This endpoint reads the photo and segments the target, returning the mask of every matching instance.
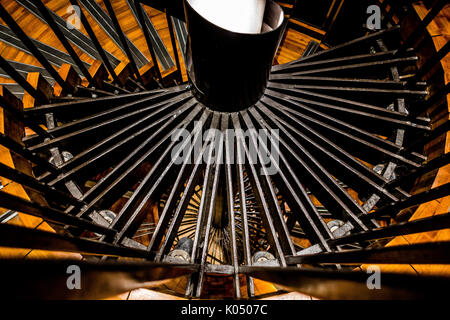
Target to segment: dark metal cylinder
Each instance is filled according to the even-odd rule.
[[[209,21],[201,15],[185,0],[185,12],[189,35],[187,50],[187,70],[193,89],[195,97],[206,106],[214,110],[225,112],[233,112],[245,109],[258,101],[265,91],[272,64],[286,26],[287,19],[284,19],[284,14],[280,6],[271,0],[267,0],[261,33],[250,34],[233,32],[220,27]]]

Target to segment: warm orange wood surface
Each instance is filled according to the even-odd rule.
[[[30,14],[13,0],[0,0],[11,15],[29,36],[60,50],[65,52],[64,48],[53,33],[51,29],[34,16]],[[111,2],[124,32],[146,56],[150,61],[150,55],[144,37],[125,0],[115,0]],[[291,29],[287,33],[276,59],[277,63],[285,63],[299,58],[312,38]],[[432,37],[437,51],[450,39],[450,5],[431,23],[428,29]],[[54,258],[71,257],[81,259],[81,255],[25,249],[14,249],[0,248],[0,257]],[[391,241],[388,245],[408,244],[429,241],[435,241],[450,240],[450,229],[398,237]],[[450,208],[450,196],[421,205],[412,216],[412,220],[438,214],[447,213]],[[382,271],[409,272],[418,274],[433,273],[450,273],[448,266],[405,265],[382,265]],[[167,25],[165,14],[147,7],[146,10],[173,58],[174,57]],[[126,61],[126,56],[109,38],[93,19],[87,14],[90,23],[103,47],[122,61]],[[40,65],[36,58],[17,49],[0,42],[0,53],[4,58],[38,66]],[[21,214],[8,223],[55,232],[51,227],[40,219],[25,214]],[[146,290],[136,290],[114,298],[125,299],[157,298],[161,299],[174,297]],[[44,0],[45,5],[66,19],[71,14],[66,11],[70,4],[68,0]],[[1,184],[5,187],[1,190],[29,199],[21,185],[4,178],[0,177]],[[450,164],[438,171],[431,187],[436,187],[450,181]],[[13,162],[8,150],[0,145],[0,161],[13,168]],[[257,281],[256,294],[263,294],[277,290],[270,284]],[[448,55],[442,62],[445,73],[445,79],[446,83],[450,81],[450,58]],[[439,150],[433,154],[433,157],[450,150],[450,133],[444,138],[436,139],[441,141],[445,138],[445,150]],[[77,48],[73,47],[81,59],[91,64],[95,61]],[[416,10],[422,19],[428,11],[421,5],[415,5]],[[4,133],[3,112],[0,107],[0,132]],[[450,116],[448,112],[435,125],[439,124]],[[0,78],[0,82],[13,82],[9,79]],[[434,142],[426,148],[431,152]],[[182,63],[182,56],[178,47],[178,54]],[[184,80],[188,79],[183,67]],[[101,0],[96,1],[105,8]],[[0,207],[0,214],[6,210]],[[25,104],[33,103],[24,101]],[[83,28],[81,32],[86,33]]]
[[[67,52],[49,27],[33,15],[29,14],[26,10],[13,0],[0,0],[0,1],[28,36],[44,43],[64,52]],[[129,8],[126,0],[115,0],[111,2],[120,24],[123,31],[143,54],[151,61],[150,54],[143,34]],[[289,31],[277,57],[278,63],[285,63],[293,60],[299,58],[312,38],[293,30]],[[170,39],[170,35],[165,14],[148,6],[144,6],[152,22],[172,57],[174,59],[173,51]],[[104,49],[108,51],[122,61],[127,60],[126,56],[117,45],[113,42],[96,22],[84,11],[95,33]],[[4,58],[38,66],[40,65],[37,59],[15,48],[0,42],[0,53]],[[69,0],[44,0],[43,2],[52,10],[65,19],[70,16],[70,12],[67,11],[70,4]],[[92,58],[76,47],[73,47],[82,60],[90,64],[94,62]],[[182,64],[182,73],[185,81],[187,78],[180,49],[177,43],[177,51]],[[4,78],[0,77],[0,82],[14,82],[10,79]],[[97,0],[98,3],[106,10],[102,0]],[[82,26],[80,31],[88,35]],[[2,24],[6,23],[0,20]]]
[[[436,51],[442,48],[450,38],[450,5],[449,3],[428,26],[428,30],[433,40]],[[437,241],[446,241],[450,240],[450,228],[438,231],[395,237],[387,246],[401,245],[405,245],[417,243]],[[450,268],[446,265],[380,265],[382,271],[403,272],[408,272],[418,274],[450,274]],[[440,214],[448,213],[450,210],[450,197],[445,197],[440,199],[423,204],[419,206],[410,220],[414,220]],[[450,152],[450,133],[441,137],[430,143],[425,148],[430,160],[442,154]],[[431,187],[434,188],[450,182],[450,164],[438,170]],[[450,82],[450,54],[448,54],[441,62],[444,72],[445,83]],[[442,116],[435,120],[433,127],[439,126],[450,117],[449,109],[443,112]],[[422,20],[428,12],[424,5],[419,3],[414,5],[416,11]],[[437,150],[434,149],[435,145],[441,145],[442,142],[445,146],[443,151],[441,147]],[[447,96],[448,106],[450,106],[450,96]],[[417,189],[416,192],[424,191],[421,189]],[[361,266],[364,269],[368,266]]]
[[[64,52],[67,52],[49,27],[14,1],[10,0],[0,0],[0,1],[28,36]],[[143,35],[125,0],[113,0],[112,4],[123,31],[147,58],[151,60],[149,51]],[[311,38],[294,31],[289,31],[283,44],[277,56],[278,63],[285,63],[299,58],[302,54]],[[70,257],[81,259],[81,255],[75,254],[24,249],[0,248],[0,257],[55,258],[66,258]],[[174,59],[167,22],[165,14],[157,10],[146,7],[151,20],[161,37],[173,59]],[[124,54],[90,16],[85,12],[95,33],[104,49],[108,51],[122,61],[128,61]],[[0,53],[4,58],[32,65],[41,66],[36,58],[4,43],[0,42]],[[142,289],[123,294],[111,299],[181,299],[177,297],[153,291]],[[21,213],[15,218],[8,223],[54,232],[51,227],[41,219]],[[45,5],[65,19],[71,15],[67,10],[71,2],[64,0],[44,0]],[[4,191],[29,199],[21,185],[0,177],[2,183],[5,187]],[[261,295],[276,291],[275,287],[269,283],[261,281],[255,281],[255,294]],[[14,164],[8,150],[0,145],[0,161],[14,168]],[[83,61],[92,64],[96,61],[73,45],[76,52]],[[177,42],[177,51],[182,64],[182,72],[185,82],[187,78],[182,55]],[[34,105],[34,99],[25,93],[24,104],[28,106]],[[0,131],[4,133],[3,122],[3,114],[0,113]],[[30,76],[29,81],[37,83],[37,75]],[[10,79],[0,77],[0,82],[14,82]],[[97,1],[107,11],[102,1]],[[0,207],[0,214],[6,211]],[[82,26],[81,31],[88,35]],[[0,23],[5,24],[1,19]],[[55,92],[59,92],[59,88]]]

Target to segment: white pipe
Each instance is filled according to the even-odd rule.
[[[230,31],[242,33],[260,33],[261,31],[265,8],[266,4],[266,0],[188,0],[189,4],[201,15],[206,19],[216,25]]]

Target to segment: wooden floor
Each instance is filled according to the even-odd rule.
[[[49,27],[13,0],[1,0],[0,2],[7,10],[28,36],[64,52],[67,52]],[[139,26],[128,6],[126,0],[115,0],[111,2],[123,31],[142,53],[150,60],[150,54],[145,39]],[[296,31],[289,31],[276,59],[280,63],[285,63],[300,58],[311,38]],[[67,258],[82,259],[82,255],[59,252],[53,252],[37,250],[0,248],[0,257],[49,258]],[[169,32],[165,14],[149,7],[145,8],[152,22],[169,52],[174,60],[174,51],[171,45]],[[122,51],[90,16],[86,14],[91,25],[103,48],[122,61],[127,61],[126,55]],[[36,58],[0,41],[0,53],[3,58],[37,66],[41,66]],[[20,213],[17,217],[8,222],[12,224],[54,232],[50,226],[39,218]],[[143,289],[127,293],[113,298],[120,299],[173,299],[177,297]],[[46,6],[65,19],[69,17],[71,13],[66,10],[71,3],[66,0],[43,0]],[[4,187],[3,191],[29,199],[21,185],[0,177],[0,181]],[[262,281],[255,281],[255,294],[262,295],[278,291],[272,284]],[[12,167],[14,166],[8,150],[0,145],[0,161]],[[92,64],[95,60],[75,46],[72,47],[83,61]],[[183,65],[182,73],[185,81],[187,77],[180,49],[177,44],[177,53]],[[0,107],[0,132],[4,133],[2,109]],[[0,77],[0,83],[13,83],[11,79]],[[103,1],[97,1],[106,12]],[[0,208],[0,214],[5,213],[5,209]],[[79,30],[87,35],[83,27]],[[5,24],[1,19],[0,23]],[[309,296],[304,296],[309,300]]]
[[[51,30],[47,26],[34,16],[30,14],[13,0],[0,0],[11,15],[29,36],[64,52],[65,50]],[[144,37],[125,0],[113,0],[112,4],[125,33],[145,55],[149,59],[150,55]],[[289,30],[276,58],[277,63],[285,63],[299,58],[312,38],[293,30]],[[432,36],[437,51],[450,39],[450,5],[429,25],[429,31]],[[35,250],[24,250],[0,248],[0,257],[52,258],[56,257],[81,259],[81,255]],[[435,241],[450,240],[450,229],[411,235],[396,238],[387,245],[393,245],[417,243],[427,241]],[[450,196],[419,206],[411,220],[449,212],[450,206]],[[444,266],[412,265],[408,266],[387,265],[381,266],[383,271],[409,272],[418,274],[441,273],[450,273],[449,267]],[[171,45],[165,13],[149,8],[145,8],[170,53],[174,58],[174,53]],[[17,49],[0,42],[0,53],[3,58],[25,63],[40,66],[36,58]],[[100,42],[104,48],[122,61],[126,60],[124,53],[109,38],[90,16],[89,21]],[[10,223],[43,230],[53,231],[51,227],[41,219],[21,214],[16,218],[11,220]],[[69,4],[69,0],[44,0],[45,4],[65,19],[71,14],[66,11]],[[118,299],[158,298],[162,299],[174,297],[139,290],[116,297]],[[28,199],[23,187],[16,183],[0,177],[0,181],[4,187],[2,190]],[[450,133],[427,145],[427,150],[431,153],[434,145],[444,142],[446,147],[433,153],[433,157],[450,151]],[[439,170],[431,187],[440,186],[450,181],[450,165]],[[276,291],[275,287],[268,283],[260,282],[256,288],[258,294],[262,294]],[[0,146],[0,162],[13,166],[12,160],[8,150]],[[446,83],[450,82],[450,58],[448,55],[443,61]],[[95,61],[80,49],[73,47],[81,59],[91,64]],[[416,9],[420,16],[424,17],[427,12],[424,6],[417,4]],[[4,133],[3,115],[0,108],[0,132]],[[9,79],[0,78],[0,82],[13,82]],[[439,122],[449,118],[448,111]],[[182,59],[179,48],[177,48],[178,56]],[[103,5],[102,1],[96,0],[99,4]],[[186,74],[184,69],[183,74],[186,81]],[[6,210],[0,208],[0,214]],[[362,266],[363,270],[368,266]],[[80,30],[86,34],[85,30]]]
[[[450,4],[428,25],[428,30],[432,38],[437,51],[443,47],[450,38]],[[440,231],[428,232],[396,237],[386,246],[403,245],[426,242],[441,241],[450,241],[450,229],[445,229]],[[446,265],[380,265],[381,271],[390,272],[408,272],[414,274],[450,274],[450,268]],[[415,220],[440,214],[444,214],[450,212],[450,197],[445,197],[440,199],[423,204],[419,206],[410,220]],[[425,154],[427,154],[430,160],[442,154],[450,152],[450,132],[429,143],[425,148]],[[450,182],[450,164],[438,170],[431,187],[434,188]],[[441,61],[444,72],[445,83],[450,83],[450,53]],[[441,116],[434,120],[433,127],[437,127],[445,121],[450,119],[450,108],[446,112],[444,111]],[[417,13],[422,20],[425,17],[428,11],[423,4],[418,3],[414,5]],[[447,96],[447,106],[450,106],[450,96]],[[416,188],[416,192],[423,191],[419,188]],[[421,185],[419,180],[416,185]],[[443,144],[446,148],[440,148]],[[368,266],[362,266],[364,270]],[[435,146],[439,146],[438,150]]]

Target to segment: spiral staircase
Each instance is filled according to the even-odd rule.
[[[213,110],[199,101],[187,76],[185,61],[189,38],[182,1],[111,0],[2,0],[0,7],[2,53],[0,57],[2,128],[1,143],[0,238],[0,296],[37,299],[104,299],[146,288],[178,298],[222,298],[255,299],[298,291],[305,298],[342,299],[399,299],[448,296],[450,239],[450,175],[448,151],[448,34],[433,34],[432,29],[450,16],[448,1],[381,1],[382,30],[369,30],[357,19],[348,19],[365,2],[327,1],[322,14],[305,1],[281,1],[288,22],[263,95],[253,106],[230,112]],[[82,290],[68,290],[66,283],[69,265],[81,267]],[[381,268],[382,289],[370,290],[366,284],[372,265]],[[177,162],[173,155],[174,147],[184,151],[185,161]],[[276,139],[264,139],[256,132],[276,132]],[[248,136],[229,137],[225,132],[248,131]],[[222,132],[222,135],[203,136],[203,132]],[[250,145],[260,146],[255,157]],[[190,140],[182,140],[182,132],[188,132]],[[71,27],[70,20],[80,23],[79,28]]]

